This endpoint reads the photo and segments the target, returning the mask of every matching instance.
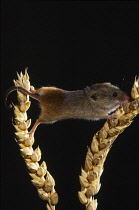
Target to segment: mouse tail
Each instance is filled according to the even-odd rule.
[[[10,88],[6,91],[5,96],[5,104],[7,107],[7,99],[10,93],[11,93],[16,90],[21,92],[22,93],[26,95],[28,95],[36,100],[40,101],[39,100],[39,96],[29,91],[24,88],[19,86],[20,87],[16,86],[14,86]]]

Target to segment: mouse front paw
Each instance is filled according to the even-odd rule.
[[[114,113],[113,112],[110,116],[108,113],[107,118],[107,119],[112,120],[116,119],[117,117],[118,116]]]

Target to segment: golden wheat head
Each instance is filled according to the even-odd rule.
[[[14,126],[16,130],[15,134],[16,136],[16,140],[20,148],[21,155],[22,155],[26,163],[26,165],[29,171],[29,173],[32,179],[31,181],[34,186],[36,187],[40,198],[49,202],[47,204],[46,206],[48,210],[54,210],[55,206],[58,202],[58,195],[55,190],[54,185],[55,187],[55,181],[54,179],[47,169],[46,163],[45,162],[39,163],[41,159],[41,151],[39,147],[39,146],[35,149],[32,147],[34,143],[34,137],[29,135],[28,133],[28,129],[30,126],[31,122],[32,121],[27,119],[27,111],[29,108],[31,103],[29,100],[29,96],[23,94],[18,91],[17,92],[18,104],[17,106],[13,105],[15,118],[14,119]],[[24,76],[22,73],[18,74],[17,73],[18,79],[14,81],[15,86],[19,86],[20,85],[25,88],[25,89],[30,90],[30,86],[29,77],[26,68]]]
[[[84,204],[87,210],[96,210],[97,208],[98,202],[97,204],[97,199],[94,199],[94,195],[96,195],[100,189],[101,185],[100,182],[100,178],[102,173],[104,169],[104,163],[108,153],[114,141],[120,133],[122,133],[126,127],[127,127],[132,123],[132,119],[139,113],[139,76],[137,79],[136,77],[131,92],[132,102],[121,107],[117,110],[116,115],[118,116],[117,119],[111,120],[107,120],[103,127],[94,136],[90,147],[88,147],[87,155],[86,156],[84,169],[81,169],[81,176],[79,176],[79,179],[81,187],[81,191],[78,192],[78,196],[81,203]]]

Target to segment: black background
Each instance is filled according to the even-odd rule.
[[[1,43],[2,47],[1,56],[2,60],[1,71],[1,81],[2,103],[1,112],[2,116],[1,120],[2,136],[1,141],[2,203],[2,210],[15,209],[26,209],[41,210],[45,209],[45,202],[40,199],[35,188],[31,183],[24,161],[20,154],[18,146],[14,139],[14,129],[12,125],[13,110],[7,110],[4,106],[4,94],[7,89],[13,85],[12,80],[17,78],[16,73],[24,70],[27,66],[31,84],[37,88],[44,86],[54,86],[69,90],[81,89],[88,85],[99,82],[109,82],[118,86],[129,94],[134,80],[135,75],[139,75],[139,35],[138,31],[139,25],[139,20],[138,15],[139,9],[139,5],[138,1],[51,1],[29,1],[3,0],[1,4],[2,24]],[[92,137],[104,124],[104,120],[93,122],[78,120],[67,120],[50,125],[40,125],[35,134],[35,148],[39,143],[42,153],[42,160],[46,161],[48,169],[55,179],[56,183],[56,189],[59,195],[59,202],[56,209],[60,210],[69,209],[86,209],[78,200],[77,193],[80,189],[78,177],[80,174],[81,165],[83,167],[88,144],[90,145]],[[139,184],[138,180],[139,174],[138,158],[139,148],[139,137],[138,133],[139,123],[139,117],[136,117],[132,125],[123,132],[117,139],[108,155],[105,165],[105,169],[101,178],[102,187],[99,193],[95,196],[98,200],[98,210],[117,210],[124,209],[129,210],[139,209]],[[32,100],[32,104],[28,114],[33,124],[39,115],[39,110],[36,101]],[[16,102],[16,94],[12,93],[9,100]]]

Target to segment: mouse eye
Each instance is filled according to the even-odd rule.
[[[93,94],[91,97],[92,99],[96,101],[98,98],[96,94]]]
[[[117,92],[114,92],[113,95],[113,97],[117,97],[118,93],[117,95]]]

